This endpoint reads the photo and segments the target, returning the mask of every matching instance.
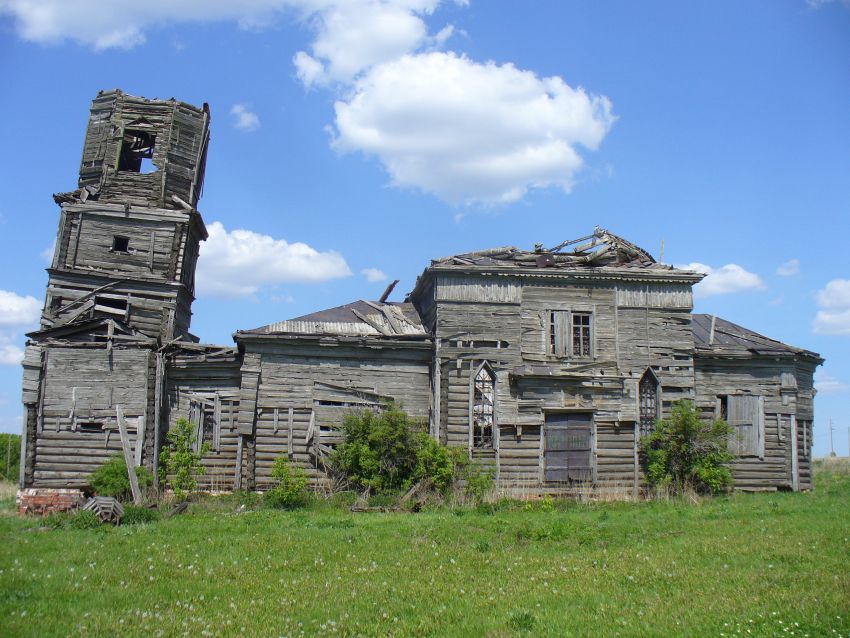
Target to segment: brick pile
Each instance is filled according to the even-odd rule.
[[[70,511],[82,506],[86,499],[82,491],[77,489],[41,488],[28,488],[18,491],[16,498],[19,514],[42,516],[58,512]]]

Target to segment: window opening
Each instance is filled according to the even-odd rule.
[[[129,237],[120,236],[116,235],[113,239],[111,251],[114,252],[125,252],[125,253],[129,251]]]
[[[472,417],[473,421],[473,448],[485,448],[492,447],[493,443],[495,380],[486,365],[480,368],[474,380]]]
[[[153,133],[146,131],[129,129],[124,131],[118,166],[118,171],[141,173],[151,173],[157,170],[152,161],[156,137]]]
[[[103,422],[78,422],[77,425],[78,431],[82,433],[101,433],[103,430]]]
[[[591,355],[591,315],[588,313],[572,313],[571,321],[572,323],[572,355],[577,356],[586,357]]]
[[[719,396],[719,413],[718,418],[728,423],[729,418],[728,411],[728,396]]]
[[[658,417],[658,385],[656,379],[650,371],[647,371],[640,380],[639,387],[640,421],[640,435],[645,436],[653,432],[654,424]]]
[[[118,299],[107,297],[101,297],[99,296],[95,298],[95,305],[121,311],[123,314],[127,309],[127,299]]]

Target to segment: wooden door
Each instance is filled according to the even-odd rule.
[[[545,420],[544,477],[545,482],[592,481],[592,413],[548,413]]]

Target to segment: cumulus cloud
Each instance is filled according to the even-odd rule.
[[[776,274],[780,276],[787,277],[793,276],[798,274],[800,270],[800,263],[798,259],[791,259],[777,267]]]
[[[219,222],[214,222],[208,227],[209,239],[201,245],[196,278],[199,296],[242,297],[255,295],[261,287],[294,282],[315,283],[352,275],[351,271],[344,258],[335,251],[321,252],[302,242],[292,243],[248,230],[240,229],[229,231]]]
[[[703,298],[716,295],[761,290],[766,288],[762,279],[756,274],[748,271],[736,264],[728,264],[716,269],[702,263],[694,262],[689,264],[676,266],[678,268],[707,274],[705,278],[693,287],[695,298]]]
[[[234,118],[234,128],[247,132],[251,132],[260,128],[260,119],[255,113],[251,111],[243,104],[235,104],[231,109],[231,114]]]
[[[40,316],[42,308],[42,303],[32,296],[22,296],[10,291],[0,290],[0,326],[11,327],[19,327],[28,326],[35,323]]]
[[[14,366],[20,364],[24,356],[24,352],[22,348],[14,342],[14,337],[4,332],[0,332],[0,365],[5,366]]]
[[[282,13],[287,12],[311,25],[317,34],[311,48],[315,57],[322,60],[330,77],[344,77],[366,64],[372,64],[417,47],[428,34],[421,17],[434,11],[442,0],[241,0],[237,3],[233,0],[148,0],[141,2],[126,0],[86,0],[85,4],[68,0],[0,0],[0,14],[12,16],[19,38],[43,44],[54,44],[69,40],[99,50],[114,48],[129,49],[144,44],[149,31],[162,25],[207,22],[236,22],[241,28],[255,30],[267,27]]]
[[[376,268],[366,268],[361,270],[361,274],[370,282],[374,283],[384,281],[387,279],[387,275],[382,271]]]
[[[375,67],[357,81],[350,97],[335,103],[336,119],[334,146],[341,151],[360,151],[378,157],[397,185],[414,187],[454,204],[511,202],[519,199],[531,188],[557,186],[568,192],[583,161],[575,148],[596,149],[614,122],[609,99],[570,87],[559,77],[540,78],[532,72],[521,70],[511,64],[479,63],[453,53],[435,52],[408,56]]]
[[[850,384],[845,383],[830,375],[820,370],[815,373],[815,387],[819,393],[828,394],[838,394],[850,391]]]
[[[395,0],[391,1],[371,1],[333,2],[315,14],[313,21],[317,34],[311,45],[312,55],[300,50],[293,59],[298,77],[308,86],[338,82],[348,83],[364,70],[381,63],[395,59],[422,46],[428,38],[428,29],[421,16],[433,12],[441,0]],[[443,42],[452,34],[444,30],[440,32]]]
[[[814,320],[813,328],[815,333],[827,335],[850,335],[850,280],[844,279],[834,279],[816,294],[816,301],[819,309]]]

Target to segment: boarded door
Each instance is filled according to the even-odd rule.
[[[545,428],[544,477],[546,482],[592,481],[592,413],[551,413],[546,415]]]

